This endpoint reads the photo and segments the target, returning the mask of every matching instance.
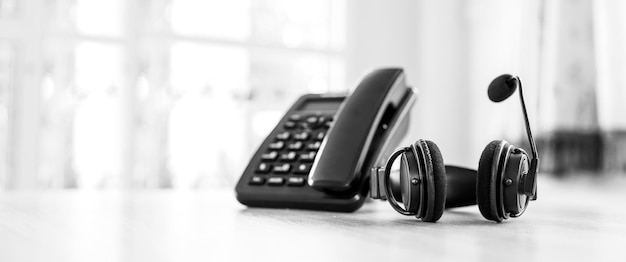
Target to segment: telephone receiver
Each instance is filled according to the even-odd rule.
[[[343,192],[359,185],[362,180],[366,179],[370,169],[373,165],[391,152],[403,136],[397,134],[399,127],[405,134],[408,125],[407,116],[409,108],[415,103],[415,89],[406,86],[404,73],[402,69],[381,69],[373,72],[365,77],[350,97],[339,109],[334,125],[330,128],[327,138],[323,141],[320,149],[323,153],[315,160],[307,184],[316,189],[331,192]],[[391,139],[396,137],[397,141]]]
[[[406,86],[404,70],[397,68],[387,68],[374,71],[366,75],[350,96],[326,94],[310,94],[302,96],[289,110],[261,145],[243,173],[236,187],[237,199],[247,206],[309,209],[350,212],[360,208],[367,197],[369,190],[370,168],[385,161],[387,156],[393,152],[408,130],[408,114],[417,97],[417,89]]]

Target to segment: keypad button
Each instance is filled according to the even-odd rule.
[[[278,186],[283,185],[285,181],[284,178],[280,177],[271,177],[267,180],[267,184],[271,186]]]
[[[309,153],[304,153],[299,156],[300,161],[305,162],[313,162],[315,158],[316,154],[316,152],[307,152]]]
[[[304,177],[289,177],[287,181],[287,185],[290,186],[303,186],[305,183]]]
[[[284,163],[286,164],[278,165],[274,166],[273,168],[273,172],[277,174],[285,174],[289,172],[291,168],[291,166],[292,165]]]
[[[256,168],[256,173],[268,173],[271,169],[271,165],[266,163],[260,163],[257,169]]]
[[[265,179],[264,177],[256,176],[252,176],[250,180],[249,179],[249,184],[252,185],[263,185],[265,183]]]
[[[285,121],[284,127],[287,129],[292,129],[296,127],[297,126],[296,122],[292,121],[287,121],[286,123]]]
[[[302,115],[298,114],[293,114],[289,116],[289,120],[296,121],[296,122],[300,120],[301,118],[302,120]]]
[[[322,143],[318,141],[316,142],[307,144],[306,148],[309,150],[318,150],[320,148],[321,144]]]
[[[318,141],[319,141],[323,140],[326,134],[326,132],[325,131],[321,131],[316,134],[315,135],[314,139]]]
[[[283,148],[284,146],[284,142],[280,141],[276,142],[274,142],[269,144],[268,147],[271,149],[275,150],[279,150]]]
[[[310,129],[314,129],[313,128],[309,123],[305,122],[299,122],[299,127],[304,130]]]
[[[318,121],[318,117],[316,116],[311,116],[307,117],[305,121],[311,124],[316,124]]]
[[[295,140],[304,141],[308,139],[310,135],[308,132],[304,131],[303,132],[297,133],[294,134],[294,138]]]
[[[265,153],[261,155],[261,159],[264,161],[272,161],[276,160],[278,156],[278,152],[274,151],[270,151],[272,152]]]
[[[288,145],[287,148],[291,150],[301,150],[303,147],[303,143],[298,141],[299,142],[295,142]]]
[[[318,121],[318,125],[322,126],[322,124],[323,126],[326,122],[331,121],[332,117],[330,116],[322,116],[320,117],[319,117]]]
[[[324,128],[330,129],[328,128],[332,127],[333,122],[332,118],[331,120],[327,121],[324,126],[326,127]]]
[[[289,139],[291,135],[289,132],[281,132],[276,135],[276,139],[279,140],[284,141]]]
[[[310,172],[311,166],[310,164],[299,164],[295,167],[294,172],[294,173],[299,174],[308,174]]]
[[[290,151],[290,152],[282,154],[281,155],[280,160],[283,161],[290,162],[295,161],[297,157],[297,153],[293,151]]]

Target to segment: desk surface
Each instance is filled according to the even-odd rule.
[[[265,261],[328,261],[341,260],[392,261],[391,259],[470,261],[605,261],[609,260],[626,261],[626,211],[623,207],[626,199],[625,181],[595,185],[541,178],[539,201],[533,202],[524,216],[497,224],[484,220],[475,206],[448,210],[438,223],[426,223],[397,214],[384,202],[371,202],[355,213],[332,213],[326,212],[245,208],[236,201],[232,190],[109,192],[103,191],[11,192],[0,193],[0,261],[222,261],[226,260]]]

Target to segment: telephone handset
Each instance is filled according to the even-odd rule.
[[[266,139],[251,160],[236,186],[237,199],[242,203],[249,206],[310,209],[351,212],[359,208],[363,203],[368,193],[370,168],[385,161],[387,156],[396,148],[408,129],[408,113],[416,99],[415,89],[406,86],[403,69],[390,68],[377,70],[367,75],[349,97],[332,95],[304,95],[294,104]]]

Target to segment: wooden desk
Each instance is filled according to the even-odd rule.
[[[233,189],[188,192],[170,191],[111,192],[101,191],[11,192],[0,193],[0,261],[216,261],[233,260],[256,261],[338,261],[350,260],[383,261],[499,261],[626,261],[626,238],[625,181],[593,185],[569,181],[558,181],[541,177],[539,201],[533,203],[523,217],[497,224],[483,220],[475,206],[447,211],[438,224],[426,223],[397,214],[383,202],[368,203],[358,212],[348,214],[292,210],[248,209],[236,202]]]

